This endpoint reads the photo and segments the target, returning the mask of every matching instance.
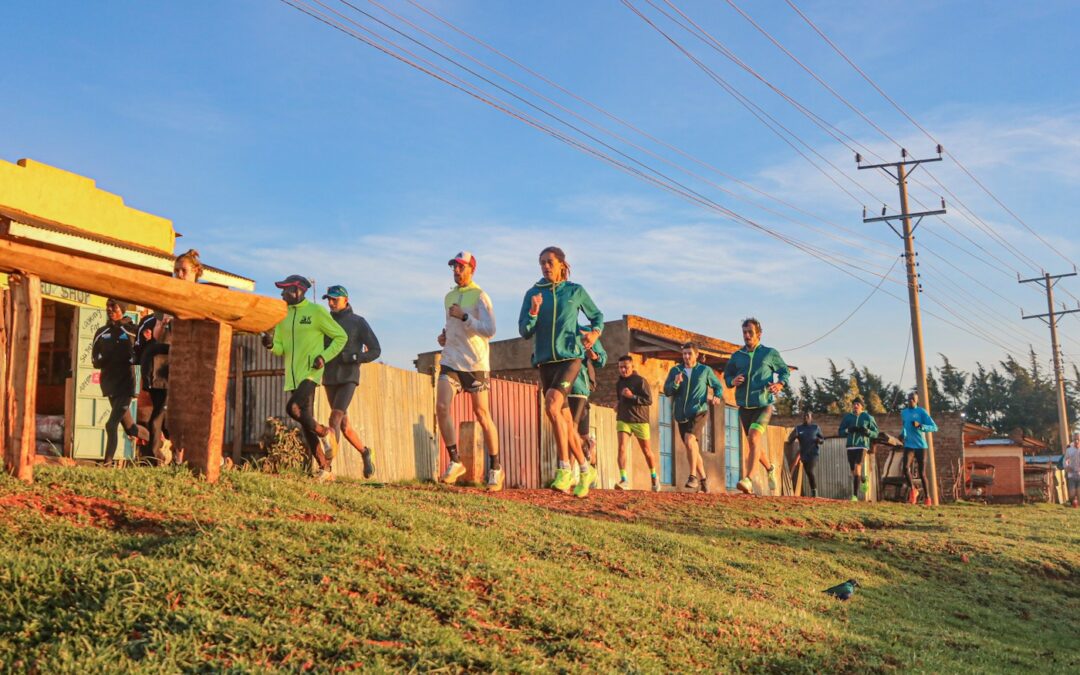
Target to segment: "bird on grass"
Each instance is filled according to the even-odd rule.
[[[848,579],[850,580],[824,590],[823,592],[831,595],[841,600],[848,600],[854,593],[856,588],[860,588],[860,584],[854,579]]]

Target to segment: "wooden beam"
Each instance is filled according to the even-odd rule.
[[[15,271],[33,274],[49,282],[124,300],[170,313],[182,319],[204,319],[227,324],[237,331],[256,332],[267,331],[285,317],[286,307],[282,300],[203,284],[192,284],[172,277],[75,254],[50,250],[0,237],[0,271]]]
[[[7,368],[9,357],[10,303],[10,290],[0,287],[0,395],[2,395],[0,402],[0,451],[6,451],[7,443],[7,428],[11,397],[8,393]]]
[[[35,453],[36,427],[35,409],[36,405],[39,342],[42,309],[41,304],[40,279],[33,275],[11,277],[11,304],[7,371],[5,381],[5,401],[7,416],[4,467],[7,473],[21,480],[32,482],[33,478],[32,460]]]
[[[243,360],[244,346],[238,341],[234,348],[233,359],[234,381],[234,397],[233,438],[232,459],[234,466],[239,467],[242,460],[244,408],[244,383]]]
[[[227,325],[201,320],[174,320],[169,358],[168,421],[174,451],[180,452],[191,469],[215,483],[220,475],[225,424],[232,330]]]

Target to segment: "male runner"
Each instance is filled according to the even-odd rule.
[[[770,490],[775,492],[778,484],[776,468],[761,451],[762,441],[772,414],[772,406],[776,396],[788,383],[790,370],[777,350],[760,344],[763,329],[757,319],[750,317],[742,322],[743,347],[733,354],[725,367],[724,376],[727,386],[735,388],[735,397],[739,410],[740,424],[748,440],[748,459],[743,468],[745,472],[737,484],[738,489],[745,493],[752,493],[753,486],[749,476],[759,462],[766,468]]]
[[[485,483],[489,492],[502,490],[504,478],[499,452],[497,429],[490,413],[489,394],[490,367],[489,342],[496,330],[494,314],[490,298],[473,280],[477,264],[476,258],[468,251],[462,251],[448,261],[455,285],[444,298],[445,326],[437,341],[443,347],[436,396],[436,417],[451,461],[441,479],[443,483],[452,484],[466,471],[457,451],[458,431],[451,408],[455,395],[460,392],[469,393],[475,417],[482,430],[490,464]]]
[[[924,465],[927,446],[925,434],[937,431],[938,427],[925,408],[918,406],[918,393],[913,391],[908,396],[907,405],[901,412],[903,427],[900,436],[904,448],[902,463],[904,475],[909,489],[909,503],[917,504],[918,492],[915,488],[912,473],[912,459],[918,466],[918,473],[922,483],[926,506],[932,504]]]
[[[1066,475],[1066,480],[1069,503],[1075,508],[1080,506],[1080,431],[1074,431],[1072,437],[1072,441],[1065,451],[1063,464]]]
[[[634,371],[633,358],[629,355],[623,355],[618,362],[619,378],[615,385],[616,394],[618,399],[616,427],[619,441],[618,450],[618,460],[620,479],[615,488],[621,490],[631,489],[626,468],[631,437],[636,438],[651,473],[652,492],[660,492],[660,484],[657,474],[657,463],[650,447],[650,413],[652,401],[651,390],[647,381]]]
[[[342,434],[362,456],[364,479],[370,479],[375,473],[372,450],[363,444],[358,434],[349,423],[347,412],[350,403],[359,384],[361,364],[372,362],[381,355],[381,348],[377,338],[366,320],[354,312],[349,302],[348,292],[344,286],[334,285],[329,287],[323,297],[327,302],[331,315],[347,334],[346,344],[338,355],[327,362],[323,379],[327,399],[332,409],[329,425],[337,441],[338,448]],[[328,336],[324,341],[327,347],[331,340]]]
[[[817,497],[817,491],[815,471],[819,457],[820,446],[826,441],[819,426],[813,423],[812,412],[806,411],[803,416],[803,423],[795,427],[789,435],[787,442],[791,443],[797,439],[799,446],[798,462],[801,462],[808,481],[812,497]]]
[[[588,463],[595,466],[594,446],[595,442],[590,435],[590,408],[589,399],[596,381],[596,369],[604,367],[607,362],[607,353],[599,339],[590,348],[586,349],[581,368],[572,386],[568,399],[568,408],[564,408],[564,413],[570,416],[570,443],[578,448]],[[589,332],[588,328],[579,325],[579,333],[584,334]]]
[[[708,406],[721,404],[723,394],[721,384],[712,368],[698,361],[699,355],[697,347],[692,342],[681,345],[682,364],[671,367],[664,386],[664,395],[674,398],[674,417],[677,423],[679,433],[685,445],[690,469],[685,488],[709,493],[707,477],[700,451],[700,436],[709,417]]]
[[[262,344],[276,355],[284,357],[285,373],[285,391],[290,394],[287,404],[287,414],[301,425],[304,447],[319,465],[319,471],[316,477],[319,481],[333,481],[330,461],[321,441],[328,436],[330,429],[314,420],[313,411],[315,391],[322,379],[326,362],[339,354],[348,340],[347,334],[324,307],[306,300],[305,295],[312,283],[302,275],[291,275],[275,284],[281,290],[281,296],[288,306],[286,317],[274,328],[273,335],[263,333]],[[328,336],[330,340],[329,346],[324,341]]]
[[[863,459],[871,446],[872,440],[879,434],[878,426],[872,415],[864,410],[864,404],[862,399],[857,397],[852,402],[852,412],[848,413],[842,418],[838,432],[839,436],[846,436],[848,461],[852,479],[852,492],[851,501],[858,501],[858,493],[866,495],[869,489],[868,478],[863,475]]]
[[[149,436],[145,429],[137,425],[131,415],[129,408],[133,396],[135,383],[132,363],[133,347],[136,329],[130,319],[124,316],[127,307],[119,300],[109,299],[106,304],[107,323],[96,331],[92,341],[92,365],[101,371],[99,384],[103,395],[109,399],[111,411],[105,424],[106,440],[104,459],[105,466],[112,466],[118,443],[117,426],[121,424],[127,435],[147,440]]]

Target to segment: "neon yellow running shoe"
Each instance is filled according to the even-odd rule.
[[[581,472],[578,484],[574,490],[574,496],[577,498],[586,498],[590,489],[597,481],[597,470],[590,465],[587,469]]]
[[[565,469],[559,468],[556,472],[555,478],[551,483],[549,487],[554,490],[562,492],[568,492],[571,488],[573,476],[571,469]]]

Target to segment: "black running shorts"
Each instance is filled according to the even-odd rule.
[[[577,359],[546,363],[539,366],[539,373],[542,391],[546,392],[552,389],[558,390],[566,396],[570,393],[573,383],[577,377],[582,366],[582,362]]]
[[[449,368],[443,367],[440,372],[440,379],[450,382],[455,392],[479,393],[489,390],[489,371],[460,371]]]
[[[847,448],[847,458],[850,469],[853,470],[858,466],[862,464],[867,449],[863,448]]]
[[[700,444],[701,440],[701,435],[708,417],[708,413],[704,412],[699,414],[690,420],[684,421],[677,421],[678,430],[681,438],[684,438],[688,434],[695,436]]]
[[[740,424],[744,433],[748,435],[752,428],[757,428],[763,434],[767,428],[772,414],[772,405],[753,408],[739,408],[739,416]]]
[[[355,391],[358,385],[355,383],[349,382],[335,385],[325,385],[327,399],[330,404],[332,410],[347,411],[350,404],[354,396]]]

